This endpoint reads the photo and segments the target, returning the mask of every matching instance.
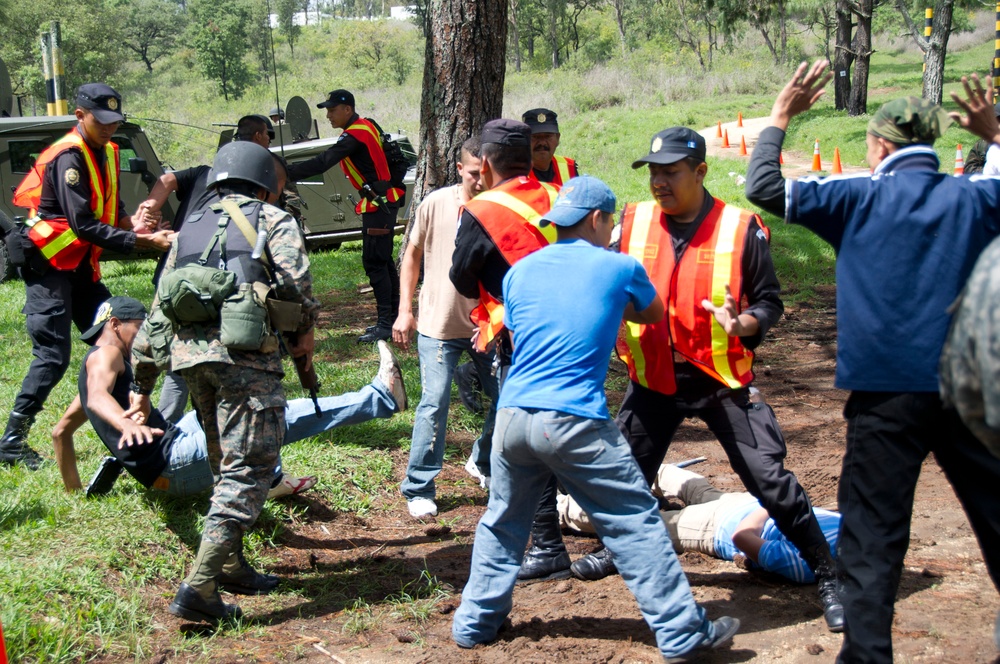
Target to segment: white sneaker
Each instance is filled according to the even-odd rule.
[[[435,502],[430,499],[418,497],[407,501],[407,504],[410,515],[414,518],[419,519],[427,517],[432,517],[437,515],[437,507]]]
[[[478,481],[481,488],[488,490],[490,482],[490,477],[482,474],[474,460],[470,457],[465,464],[464,468],[468,474]]]
[[[284,497],[301,493],[310,489],[317,483],[318,478],[314,476],[294,477],[284,475],[281,481],[269,490],[267,498],[272,499]]]
[[[384,340],[378,340],[377,346],[380,357],[379,369],[376,377],[382,382],[392,395],[396,405],[396,413],[407,409],[407,399],[401,370],[398,360]]]

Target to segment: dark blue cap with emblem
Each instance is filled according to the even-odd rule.
[[[122,103],[120,94],[109,86],[102,83],[89,83],[80,86],[77,91],[76,100],[76,107],[91,112],[99,123],[106,124],[125,121],[122,111]]]
[[[651,139],[650,154],[632,163],[633,170],[645,164],[657,164],[664,165],[671,164],[689,157],[693,157],[703,162],[706,156],[706,144],[704,138],[695,131],[685,127],[672,127],[658,133]]]
[[[531,129],[527,124],[513,120],[501,118],[489,121],[485,124],[481,133],[481,144],[488,144],[492,143],[512,147],[522,147],[531,145]]]
[[[547,133],[560,133],[556,113],[548,109],[542,108],[537,108],[526,111],[522,116],[522,121],[530,127],[532,134]]]
[[[338,89],[330,92],[327,99],[321,103],[317,104],[317,108],[330,108],[341,104],[345,104],[355,109],[355,99],[352,93],[344,89]]]

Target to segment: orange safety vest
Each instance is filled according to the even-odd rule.
[[[343,131],[361,142],[368,150],[379,180],[389,182],[391,177],[387,162],[382,145],[381,134],[372,123],[365,119],[360,117]],[[340,165],[342,170],[356,190],[360,191],[365,184],[374,185],[366,182],[351,159],[348,157],[341,160]],[[362,196],[355,209],[356,214],[371,212],[378,209],[378,204]],[[402,199],[405,194],[403,189],[390,186],[384,197],[389,203],[395,203]]]
[[[570,179],[578,176],[578,171],[574,160],[570,158],[554,155],[552,161],[552,165],[554,176],[551,184],[562,186]],[[529,174],[529,178],[537,180],[533,167]]]
[[[30,217],[26,223],[29,228],[28,236],[54,269],[67,271],[76,269],[89,250],[94,282],[100,279],[99,257],[103,249],[77,237],[66,218],[41,219],[36,215],[41,196],[46,166],[65,150],[76,148],[83,154],[91,186],[91,210],[100,222],[114,226],[118,225],[119,191],[119,147],[111,141],[105,147],[105,166],[103,172],[98,169],[95,156],[76,127],[71,131],[44,150],[37,159],[32,169],[17,187],[13,199],[14,206],[28,208]]]
[[[623,213],[621,251],[641,261],[669,312],[664,320],[650,325],[625,322],[618,340],[618,354],[627,365],[631,380],[649,389],[668,395],[676,392],[674,369],[674,353],[678,353],[714,378],[733,389],[749,384],[753,379],[753,352],[743,346],[738,337],[728,335],[701,303],[704,298],[719,306],[723,305],[726,284],[737,297],[742,293],[742,259],[745,237],[751,221],[755,220],[768,238],[769,231],[757,215],[715,199],[715,205],[696,231],[680,261],[676,262],[664,212],[653,201],[627,205]]]
[[[463,207],[478,220],[506,261],[512,265],[525,256],[555,241],[556,233],[554,226],[539,227],[540,218],[552,207],[560,187],[521,176],[506,181],[495,188],[481,192]],[[477,349],[483,353],[503,328],[504,306],[486,291],[480,282],[480,304],[471,311],[470,318],[479,330]]]

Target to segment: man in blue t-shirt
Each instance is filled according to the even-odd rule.
[[[847,443],[838,495],[842,522],[839,544],[840,595],[845,609],[845,639],[837,662],[892,662],[893,608],[909,542],[915,489],[924,460],[932,452],[964,507],[995,585],[1000,585],[1000,463],[965,426],[954,409],[944,407],[939,394],[938,362],[949,325],[948,309],[968,277],[980,252],[1000,233],[1000,177],[956,177],[939,172],[939,159],[933,145],[952,121],[992,143],[1000,143],[1000,125],[993,111],[990,78],[984,89],[973,75],[975,89],[963,78],[966,100],[951,94],[966,115],[948,114],[938,105],[914,96],[885,103],[873,116],[867,127],[867,159],[874,172],[853,177],[783,179],[779,164],[780,147],[791,118],[809,109],[824,92],[826,61],[817,61],[809,70],[804,62],[774,102],[770,126],[762,131],[748,168],[746,195],[750,201],[792,223],[801,224],[829,242],[836,252],[837,312],[838,329],[836,387],[851,390],[844,412],[847,423]]]
[[[695,602],[652,497],[625,440],[609,417],[603,385],[621,319],[647,324],[664,318],[664,306],[640,263],[628,256],[605,251],[611,236],[616,199],[606,184],[592,177],[571,178],[540,224],[556,224],[558,241],[516,262],[504,279],[505,324],[511,332],[514,346],[511,368],[501,390],[491,461],[493,475],[488,509],[477,527],[470,576],[453,623],[453,639],[465,649],[493,640],[512,607],[512,593],[526,545],[534,510],[551,473],[592,517],[597,531],[616,557],[622,577],[632,591],[665,659],[684,662],[692,651],[716,647],[728,641],[738,629],[739,621],[726,616],[710,622]]]

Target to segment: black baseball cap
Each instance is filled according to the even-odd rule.
[[[76,107],[92,112],[99,123],[110,124],[116,122],[123,122],[125,118],[122,112],[122,102],[120,94],[112,88],[102,83],[89,83],[80,86],[77,91],[76,100]]]
[[[141,302],[133,298],[122,296],[113,296],[100,305],[94,319],[93,326],[81,335],[80,340],[92,345],[100,335],[105,323],[113,317],[123,321],[132,320],[144,320],[147,316],[147,310]]]
[[[635,161],[632,165],[633,170],[645,164],[657,164],[664,165],[671,164],[691,156],[704,162],[706,155],[706,144],[704,138],[696,132],[686,127],[673,127],[657,133],[652,139],[649,154],[642,158]]]
[[[489,121],[485,124],[481,133],[481,144],[491,143],[512,147],[531,147],[531,129],[527,124],[513,120],[501,118]]]
[[[330,92],[327,99],[321,103],[317,104],[317,108],[329,108],[337,105],[344,104],[348,105],[353,108],[355,108],[355,99],[352,93],[344,89],[338,89]]]
[[[526,111],[522,116],[522,121],[530,127],[532,134],[545,133],[559,133],[557,118],[557,114],[553,111],[543,108],[536,108]]]

